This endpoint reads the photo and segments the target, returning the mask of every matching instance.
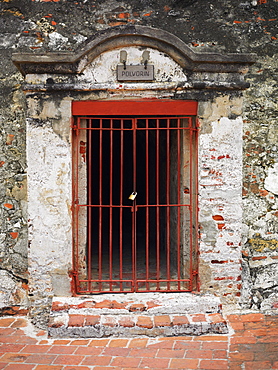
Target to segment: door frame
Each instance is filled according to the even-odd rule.
[[[114,101],[72,101],[72,116],[75,117],[102,116],[157,116],[169,116],[169,112],[173,116],[197,116],[198,103],[196,101],[186,100],[169,100],[148,99],[144,100]],[[78,221],[75,216],[75,208],[78,204],[77,196],[75,188],[75,182],[73,178],[72,184],[73,204],[72,203],[73,219],[73,274],[72,272],[73,280],[72,289],[74,294],[90,294],[90,292],[80,290],[80,282],[78,276],[79,266],[78,246],[76,249],[76,236],[78,232]],[[190,275],[193,279],[190,283],[190,288],[186,291],[191,291],[197,288],[197,278],[198,272],[197,257],[197,248],[197,235],[190,244],[190,255],[194,254],[194,258],[197,262],[191,263],[190,270]],[[196,183],[196,189],[198,186],[198,170],[195,169]],[[195,224],[198,225],[197,216],[197,198],[195,203],[196,209]],[[73,158],[77,155],[76,148],[73,148]],[[72,130],[76,129],[73,118],[72,123]],[[73,167],[73,169],[73,175],[75,172]]]

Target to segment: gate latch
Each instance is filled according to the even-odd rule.
[[[136,196],[137,196],[137,192],[132,192],[129,197],[128,199],[131,200],[135,200]]]

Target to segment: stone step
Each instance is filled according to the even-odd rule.
[[[176,336],[199,335],[211,333],[218,334],[226,334],[228,330],[226,322],[221,314],[221,306],[218,299],[213,296],[205,296],[181,293],[175,294],[160,293],[148,294],[137,293],[126,295],[101,295],[90,297],[57,297],[53,299],[48,331],[50,337],[79,337],[83,338],[94,337],[135,337],[146,336],[150,337],[165,336]]]

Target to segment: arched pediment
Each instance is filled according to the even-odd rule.
[[[42,54],[20,53],[13,54],[13,61],[23,74],[59,73],[64,74],[80,74],[86,67],[90,63],[98,56],[103,53],[110,50],[128,46],[149,47],[158,50],[167,54],[185,70],[197,72],[241,72],[245,70],[247,66],[255,62],[255,54],[236,54],[197,53],[192,50],[178,37],[163,30],[144,26],[131,25],[115,27],[99,32],[85,42],[76,50],[72,52],[50,52]]]

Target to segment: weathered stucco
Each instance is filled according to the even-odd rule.
[[[52,295],[70,295],[70,278],[72,245],[71,236],[71,150],[70,128],[72,100],[139,98],[197,99],[199,103],[200,136],[199,153],[200,290],[220,296],[223,303],[239,307],[271,311],[277,309],[278,296],[277,285],[278,248],[277,129],[277,54],[277,1],[228,1],[215,1],[189,0],[185,1],[167,0],[149,2],[141,1],[87,1],[1,0],[0,5],[1,60],[0,153],[0,223],[1,227],[0,238],[0,306],[3,314],[7,307],[14,307],[14,312],[29,307],[38,324],[45,325]],[[233,74],[213,72],[204,74],[183,68],[168,55],[150,47],[150,64],[155,64],[156,81],[152,83],[120,83],[115,80],[115,67],[119,62],[119,49],[106,50],[88,63],[83,57],[83,75],[42,74],[27,74],[23,93],[24,78],[12,63],[12,52],[46,53],[50,51],[72,52],[100,31],[124,25],[141,25],[166,30],[179,38],[194,51],[200,53],[257,53],[256,63],[239,76],[237,87],[244,80],[250,83],[250,88],[242,92],[233,89]],[[124,47],[127,52],[130,63],[140,64],[144,48],[128,46]],[[53,83],[60,86],[60,90],[53,89]],[[26,168],[26,151],[28,164]]]

